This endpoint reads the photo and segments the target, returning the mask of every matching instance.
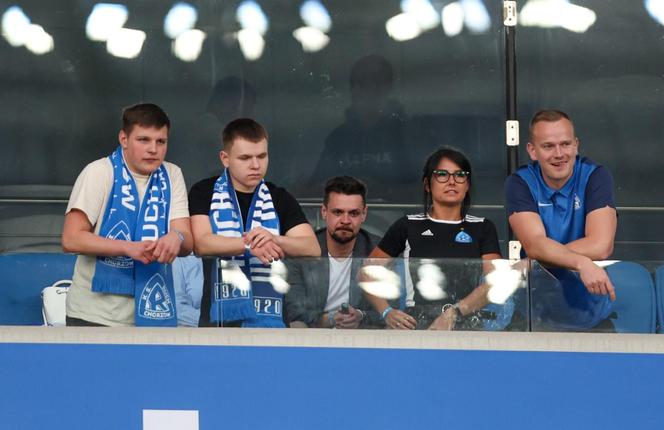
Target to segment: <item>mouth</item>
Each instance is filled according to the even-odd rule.
[[[567,165],[567,161],[557,161],[559,162],[554,162],[550,163],[553,167],[558,168],[562,168],[566,166]]]

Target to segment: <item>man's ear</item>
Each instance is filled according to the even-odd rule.
[[[228,152],[227,154],[224,150],[220,151],[219,156],[221,162],[225,168],[228,168],[229,164],[229,159]]]
[[[123,149],[127,149],[127,143],[128,137],[124,130],[120,130],[119,132],[118,139]]]
[[[327,208],[325,204],[322,204],[320,209],[321,217],[322,219],[326,221],[327,212]]]
[[[534,144],[533,144],[530,142],[528,142],[526,148],[529,155],[532,161],[537,161]]]

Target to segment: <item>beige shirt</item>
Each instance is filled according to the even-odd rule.
[[[129,296],[91,292],[91,285],[95,270],[96,256],[86,255],[79,255],[76,262],[71,286],[67,295],[67,316],[81,319],[91,322],[111,326],[134,326],[134,298]],[[113,184],[113,166],[107,157],[88,164],[79,175],[73,187],[66,213],[74,209],[82,210],[94,228],[94,233],[98,235]],[[169,220],[189,217],[186,185],[180,168],[170,162],[164,162],[171,184],[171,196]],[[143,200],[149,177],[131,172],[136,184],[140,202]]]

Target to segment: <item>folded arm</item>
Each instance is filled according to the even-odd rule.
[[[195,215],[191,217],[191,229],[194,240],[194,250],[197,255],[204,256],[229,256],[242,255],[245,249],[244,242],[242,237],[227,237],[213,234],[209,217],[206,215]]]
[[[609,206],[602,208],[596,209],[586,215],[585,237],[584,237],[564,245],[570,250],[578,254],[581,254],[593,260],[604,260],[610,257],[613,252],[614,243],[617,226],[617,219],[616,210]]]
[[[524,211],[525,212],[516,212],[509,216],[509,223],[516,236],[527,253],[528,257],[547,264],[578,271],[585,286],[593,294],[609,294],[613,300],[616,296],[613,287],[605,271],[593,263],[592,259],[595,255],[587,256],[575,251],[591,248],[589,241],[581,242],[575,245],[567,246],[547,237],[545,229],[540,217],[537,213]],[[589,228],[594,232],[601,228],[595,223],[586,223],[592,224]]]
[[[159,238],[156,242],[153,253],[153,260],[162,263],[172,263],[176,256],[186,256],[191,253],[193,246],[193,238],[190,229],[189,217],[173,219],[170,223],[169,233]],[[178,232],[182,235],[181,239]]]
[[[313,230],[308,223],[302,223],[291,228],[283,235],[274,235],[265,229],[259,227],[251,230],[244,236],[244,242],[249,245],[252,249],[264,246],[270,242],[274,242],[283,252],[286,256],[293,257],[319,257],[321,251]]]
[[[94,234],[92,225],[83,211],[76,209],[72,209],[65,217],[62,238],[62,243],[63,251],[69,253],[74,253],[97,256],[127,256],[146,264],[152,261],[152,254],[157,242],[149,241],[140,241],[136,242],[130,241],[109,239]]]

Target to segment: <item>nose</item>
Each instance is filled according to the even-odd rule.
[[[561,157],[563,154],[562,147],[559,145],[555,145],[554,155],[557,157]]]
[[[250,161],[250,167],[253,169],[258,169],[259,167],[259,163],[257,158],[253,157]]]
[[[341,217],[340,221],[344,224],[350,224],[351,217],[350,217],[349,213],[344,213]]]
[[[153,154],[157,152],[157,143],[154,141],[150,141],[147,147],[147,151],[151,154]]]

